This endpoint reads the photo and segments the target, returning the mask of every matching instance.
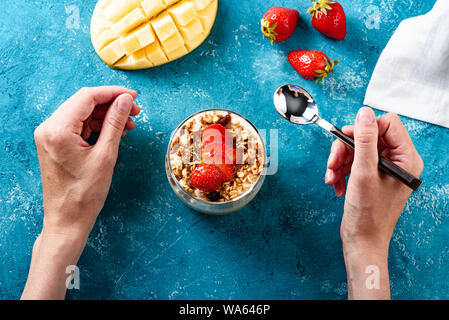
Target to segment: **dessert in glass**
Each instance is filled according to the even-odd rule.
[[[256,195],[263,184],[265,178],[266,158],[266,149],[265,144],[257,129],[249,120],[234,112],[222,109],[209,109],[194,114],[187,118],[176,128],[171,137],[166,156],[166,173],[171,186],[175,193],[188,207],[200,212],[210,214],[226,214],[240,209],[250,202]]]

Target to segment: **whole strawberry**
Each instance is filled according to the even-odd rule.
[[[193,186],[205,192],[211,192],[215,191],[220,188],[223,183],[225,179],[224,175],[221,169],[213,164],[199,164],[192,173],[190,177],[191,182]]]
[[[297,10],[281,7],[271,7],[265,14],[261,22],[261,27],[263,35],[270,40],[271,44],[273,44],[273,41],[280,42],[284,41],[290,37],[293,33],[297,25],[299,17],[299,13]]]
[[[313,6],[308,9],[308,13],[310,13],[312,18],[312,24],[316,30],[331,38],[338,40],[343,40],[346,35],[346,16],[343,8],[338,2],[329,0],[313,0]]]
[[[334,67],[340,61],[334,61],[328,58],[327,55],[320,51],[310,50],[298,50],[288,53],[288,60],[293,67],[300,75],[302,77],[307,80],[316,80],[317,83],[321,79],[324,83],[324,78],[326,78],[329,74],[334,72]]]

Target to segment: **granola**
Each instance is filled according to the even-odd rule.
[[[174,175],[182,187],[192,195],[201,199],[212,202],[224,202],[232,200],[246,193],[258,180],[263,171],[265,163],[265,152],[262,141],[257,133],[246,120],[234,114],[223,111],[206,111],[195,116],[190,119],[178,130],[170,148],[170,164]],[[232,134],[234,148],[242,155],[241,160],[235,167],[235,177],[233,181],[226,182],[217,190],[211,193],[207,193],[195,188],[190,181],[190,175],[201,161],[200,151],[201,147],[201,131],[206,127],[214,123],[218,123],[224,126],[228,132]]]

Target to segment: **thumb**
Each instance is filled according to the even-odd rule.
[[[354,128],[354,136],[355,146],[354,161],[353,165],[357,168],[364,170],[370,170],[377,169],[379,159],[378,148],[378,127],[375,115],[372,109],[364,107],[359,110]]]
[[[102,147],[106,147],[111,150],[118,150],[121,138],[131,110],[133,105],[133,97],[129,94],[122,94],[114,100],[107,112],[103,124],[97,143],[99,145]]]

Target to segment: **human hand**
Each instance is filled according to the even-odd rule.
[[[392,161],[397,165],[418,177],[423,169],[423,163],[410,138],[406,129],[397,115],[390,113],[381,117],[376,121],[374,113],[370,108],[362,108],[358,114],[355,126],[350,126],[342,128],[344,133],[355,138],[355,150],[348,147],[338,139],[333,143],[328,161],[326,176],[326,184],[333,185],[336,195],[341,197],[346,193],[344,214],[341,229],[342,240],[355,240],[360,238],[376,243],[386,244],[389,240],[398,219],[410,195],[412,190],[392,177],[379,171],[378,166],[378,153]],[[350,174],[347,189],[345,177]]]
[[[100,87],[96,88],[85,88],[79,91],[56,110],[53,115],[35,130],[35,139],[41,171],[44,203],[44,217],[43,230],[35,241],[28,278],[21,299],[64,299],[66,291],[67,266],[76,265],[84,248],[87,238],[106,199],[111,183],[114,167],[117,159],[120,140],[126,134],[125,130],[133,130],[136,123],[128,116],[136,116],[141,110],[133,101],[137,95],[135,91],[120,87]],[[100,132],[97,143],[91,147],[86,141],[93,132]]]
[[[374,113],[370,108],[361,108],[358,113],[355,126],[344,127],[342,132],[355,138],[355,151],[348,147],[338,139],[333,143],[328,161],[325,182],[329,185],[333,185],[336,195],[340,197],[346,193],[343,217],[340,230],[348,273],[348,279],[358,277],[349,270],[363,269],[357,268],[368,263],[365,259],[380,266],[384,266],[383,271],[384,279],[388,279],[387,259],[389,242],[396,224],[412,190],[392,177],[379,171],[378,167],[379,153],[392,161],[398,166],[419,177],[423,169],[423,162],[413,144],[406,129],[397,115],[390,113],[383,116],[376,120]],[[345,177],[350,174],[347,187]],[[384,281],[384,289],[388,283]],[[382,297],[386,297],[386,288],[385,293]]]
[[[114,167],[117,159],[120,140],[127,133],[123,130],[133,130],[136,123],[128,116],[136,116],[141,110],[133,101],[137,95],[135,91],[120,87],[98,87],[96,88],[83,88],[58,108],[53,115],[38,127],[35,132],[35,137],[42,177],[44,205],[44,218],[43,229],[46,233],[85,237],[89,234],[104,203],[110,187]],[[91,147],[86,141],[94,131],[100,133],[97,143]]]

